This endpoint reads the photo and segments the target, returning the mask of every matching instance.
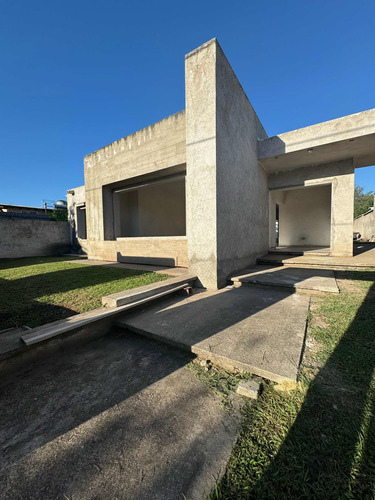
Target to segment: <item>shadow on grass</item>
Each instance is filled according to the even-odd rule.
[[[341,300],[339,310],[327,310],[333,322],[325,333],[325,345],[330,342],[330,335],[341,328],[340,321],[345,314],[352,314],[354,318],[308,388],[298,413],[299,403],[290,398],[288,403],[271,390],[264,397],[274,398],[273,402],[259,400],[250,411],[241,438],[237,444],[225,475],[213,498],[293,499],[298,498],[357,498],[366,499],[374,498],[375,474],[375,382],[374,378],[375,358],[375,283],[368,292],[361,305],[361,299],[353,295],[331,300]],[[277,413],[278,405],[285,405],[279,410],[285,414],[290,411],[298,414],[284,441],[273,457],[271,451],[273,438],[283,433],[289,422],[282,422]],[[264,417],[264,407],[268,412],[266,425],[268,430],[259,434],[266,441],[260,442],[254,430],[259,426],[256,419]],[[362,279],[365,273],[348,272],[346,278],[354,277]],[[260,449],[268,449],[266,461],[261,455]],[[263,459],[269,466],[259,467],[259,462]],[[295,406],[294,410],[285,407],[292,401]],[[367,278],[374,280],[374,273],[367,273]]]
[[[72,260],[77,260],[77,256],[63,256],[65,257],[57,256],[54,257],[48,256],[44,257],[34,257],[20,258],[4,259],[0,259],[0,270],[13,269],[27,266],[38,265],[45,263],[62,262]]]
[[[101,296],[118,290],[117,288],[112,291],[111,283],[121,282],[120,290],[143,285],[163,279],[162,275],[151,276],[148,272],[143,271],[93,266],[70,264],[68,269],[57,269],[51,272],[45,272],[35,267],[37,274],[21,277],[0,278],[0,330],[12,327],[25,325],[33,327],[68,317],[74,314],[100,306]],[[29,266],[54,263],[65,263],[60,259],[48,258],[35,260],[27,259]],[[10,265],[7,269],[14,269]]]

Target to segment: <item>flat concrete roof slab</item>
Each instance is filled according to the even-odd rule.
[[[241,369],[278,382],[296,379],[303,346],[310,297],[290,293],[282,290],[267,290],[247,287],[235,288],[229,287],[218,291],[200,293],[186,299],[171,298],[135,314],[124,316],[120,321],[122,325],[138,333],[155,338],[193,352],[205,359],[209,359],[225,367]]]
[[[1,440],[2,448],[0,473],[1,497],[10,500],[31,498],[36,499],[77,499],[172,500],[183,498],[200,500],[207,497],[219,477],[223,474],[237,436],[238,422],[237,414],[224,411],[219,400],[185,366],[192,358],[187,354],[130,333],[115,332],[77,348],[66,348],[25,365],[15,373],[2,378],[0,382]]]
[[[318,292],[335,293],[339,293],[339,291],[333,271],[329,269],[309,268],[285,266],[278,267],[270,266],[258,266],[243,271],[230,279],[234,284],[250,284],[290,288],[294,290],[302,290]]]
[[[372,166],[375,162],[375,109],[370,109],[362,112],[285,133],[259,141],[258,150],[260,162],[268,173],[288,170],[304,166],[321,164],[350,158],[354,158],[355,167]]]

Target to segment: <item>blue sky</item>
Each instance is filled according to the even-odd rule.
[[[112,0],[18,1],[0,3],[0,132],[1,160],[0,202],[40,206],[42,199],[64,199],[67,189],[83,184],[83,158],[86,154],[184,108],[184,55],[211,38],[217,37],[268,134],[272,135],[375,107],[375,1],[288,0],[242,1],[128,1]],[[357,170],[356,183],[375,191],[375,168]]]

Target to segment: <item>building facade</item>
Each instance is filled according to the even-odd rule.
[[[188,267],[197,274],[203,286],[213,288],[224,286],[229,274],[254,264],[256,259],[275,247],[314,249],[335,256],[352,255],[353,223],[354,169],[375,164],[375,109],[286,133],[269,138],[216,39],[213,39],[185,56],[185,79],[186,109],[90,154],[84,158],[85,185],[68,191],[68,208],[73,229],[78,241],[90,258],[114,261]]]

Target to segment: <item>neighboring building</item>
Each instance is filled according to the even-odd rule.
[[[361,240],[366,241],[370,241],[375,242],[375,213],[374,209],[375,205],[375,195],[374,197],[374,206],[369,208],[369,210],[365,213],[360,215],[354,219],[354,232],[361,234]]]
[[[49,203],[45,202],[43,207],[35,207],[19,205],[7,204],[0,204],[0,216],[23,218],[34,218],[49,219],[49,217],[53,212],[54,210],[58,210],[67,209],[67,202],[63,200],[59,200],[56,202],[52,201]]]
[[[68,191],[68,206],[71,221],[78,240],[91,258],[116,261],[188,266],[196,273],[204,286],[211,288],[224,287],[229,274],[252,264],[278,242],[279,246],[325,249],[332,256],[352,256],[353,221],[354,169],[375,164],[375,109],[363,112],[269,138],[243,90],[217,41],[213,39],[187,55],[185,59],[185,73],[186,109],[86,156],[84,160],[85,185]]]
[[[50,215],[53,211],[53,209],[26,206],[18,205],[4,204],[0,204],[0,216],[7,217],[27,218],[48,219]]]

